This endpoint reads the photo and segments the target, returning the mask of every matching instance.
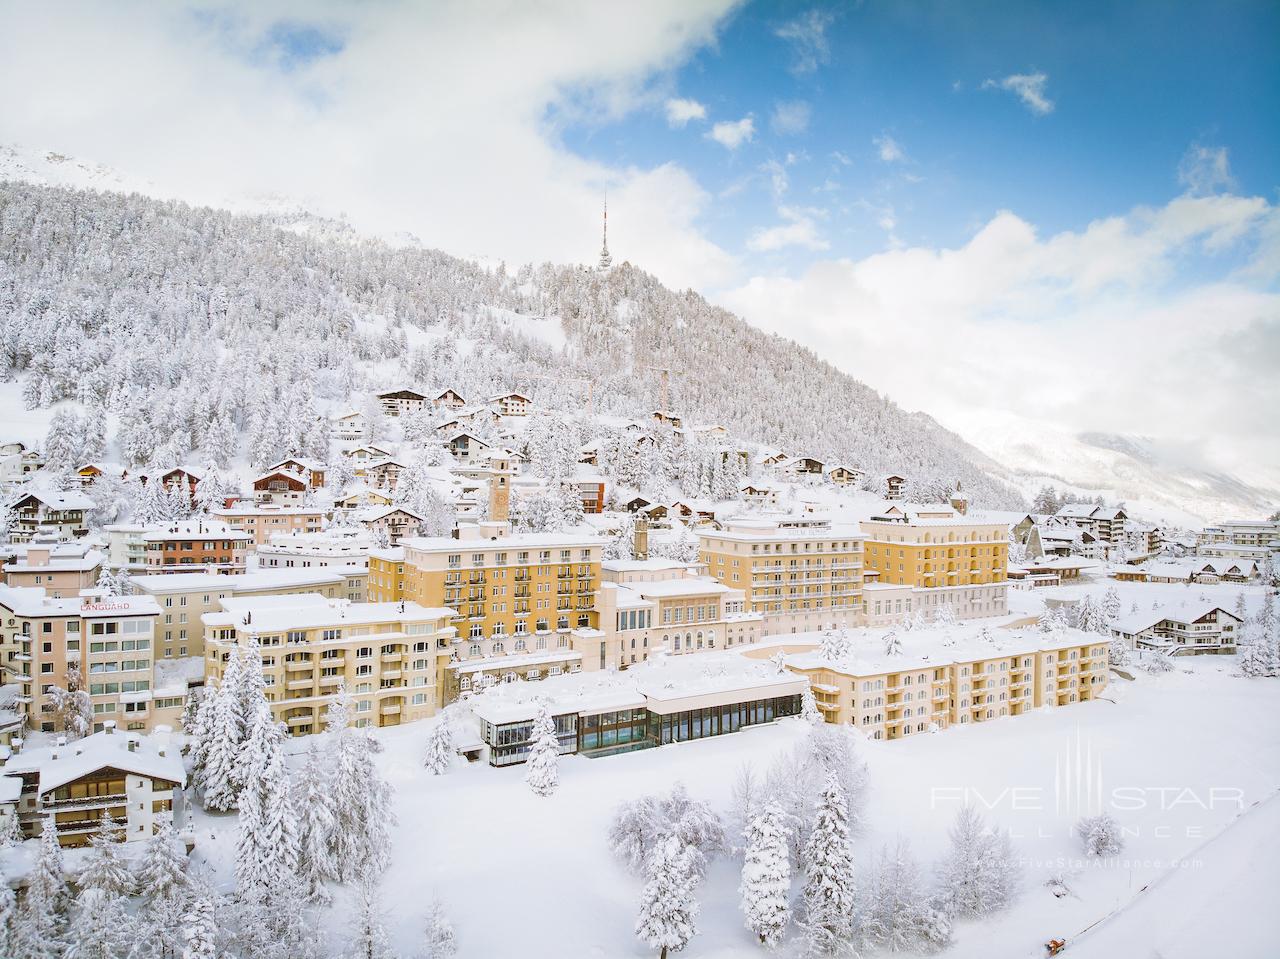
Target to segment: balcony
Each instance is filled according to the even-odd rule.
[[[403,707],[399,704],[383,704],[379,710],[380,714],[385,716],[390,715],[397,715],[401,713]]]
[[[123,793],[88,797],[71,797],[63,799],[48,799],[40,802],[40,808],[46,811],[62,812],[96,808],[104,806],[123,805],[127,799],[127,795]]]
[[[405,654],[402,652],[398,652],[394,653],[385,653],[381,654],[381,662],[385,664],[395,664],[400,662],[403,658]]]
[[[290,661],[285,663],[285,669],[289,672],[312,671],[315,664],[309,660],[303,660],[299,661]]]
[[[394,669],[392,670],[383,670],[381,673],[381,678],[385,680],[396,680],[402,677],[402,671],[399,669]]]
[[[299,726],[313,723],[315,717],[310,713],[287,716],[285,720],[286,724],[291,728],[295,728]]]
[[[319,680],[319,685],[323,687],[326,686],[338,686],[344,682],[344,676],[340,675],[334,675],[330,676],[322,676]]]
[[[285,684],[287,690],[310,689],[313,685],[313,680],[309,678],[291,680]]]

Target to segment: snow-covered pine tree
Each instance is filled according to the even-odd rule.
[[[333,770],[332,788],[332,804],[335,826],[331,834],[331,856],[338,869],[338,878],[344,882],[356,881],[367,873],[381,874],[390,860],[390,829],[396,822],[391,807],[391,789],[378,770],[374,758],[382,749],[381,742],[347,725],[352,703],[343,691],[331,704],[326,720],[327,728],[324,756]]]
[[[218,927],[213,893],[207,888],[197,888],[189,901],[183,917],[180,932],[182,943],[181,959],[218,959],[217,938]]]
[[[446,708],[428,733],[423,756],[423,765],[431,775],[442,775],[448,772],[455,753],[453,741],[452,724]]]
[[[326,882],[338,880],[338,871],[331,848],[331,835],[336,824],[332,805],[332,777],[325,758],[316,743],[309,745],[307,757],[294,785],[294,807],[298,814],[298,875],[303,894],[310,902],[327,903],[331,898],[326,887]]]
[[[852,936],[856,892],[853,857],[849,834],[847,804],[838,779],[831,773],[824,784],[817,807],[814,823],[804,850],[805,874],[801,923],[805,933],[806,954],[812,956],[834,956],[846,948]]]
[[[886,846],[881,850],[862,911],[859,935],[868,946],[893,952],[902,952],[933,949],[942,944],[935,941],[939,934],[935,915],[929,904],[920,869],[905,840],[899,839],[892,847]]]
[[[656,844],[647,861],[648,879],[642,891],[640,912],[636,925],[636,936],[650,948],[659,950],[659,959],[666,959],[670,952],[678,952],[686,946],[697,932],[695,922],[699,907],[693,895],[696,882],[689,849],[674,835],[668,835]]]
[[[18,913],[13,936],[15,959],[61,959],[66,946],[67,924],[70,895],[64,872],[64,861],[51,815],[43,821],[38,854],[33,868],[28,877],[28,886]]]
[[[559,741],[548,701],[540,700],[537,705],[532,731],[533,738],[529,753],[525,781],[536,796],[546,797],[552,795],[558,786]]]
[[[424,916],[421,946],[417,959],[453,959],[457,951],[455,931],[439,900],[434,898],[429,905]]]
[[[162,819],[154,835],[148,839],[137,871],[137,891],[142,904],[138,915],[142,925],[139,938],[148,944],[147,955],[153,959],[177,959],[183,950],[182,926],[190,895],[190,886],[186,872],[187,859],[179,849],[172,826],[168,819]]]
[[[1101,603],[1101,609],[1105,625],[1109,627],[1112,622],[1119,618],[1122,610],[1122,602],[1117,588],[1112,584],[1104,593]]]
[[[891,629],[884,634],[884,656],[894,657],[902,655],[903,650],[902,641],[895,630]]]
[[[770,801],[749,819],[744,835],[746,844],[740,886],[740,903],[747,926],[763,945],[774,947],[780,943],[789,921],[791,884],[791,863],[785,813],[776,801]]]
[[[91,849],[78,880],[79,891],[68,932],[67,959],[114,959],[127,953],[136,940],[133,918],[126,909],[126,899],[134,890],[135,882],[127,866],[120,858],[118,848],[122,841],[118,828],[104,812],[98,831],[91,839]]]
[[[1118,855],[1123,850],[1124,842],[1123,832],[1118,822],[1108,814],[1102,813],[1095,816],[1086,816],[1077,821],[1075,830],[1082,843],[1087,856],[1104,858]]]
[[[242,750],[244,785],[239,798],[239,833],[236,850],[236,875],[238,892],[243,901],[267,903],[297,872],[298,846],[296,824],[284,756],[284,732],[272,717],[270,706],[264,697],[258,704],[250,724],[252,731]]]
[[[1102,610],[1090,594],[1086,594],[1076,605],[1076,628],[1088,633],[1104,634],[1108,632],[1108,623]]]
[[[942,901],[949,916],[959,918],[981,917],[1005,908],[1013,897],[1019,871],[1007,835],[988,829],[976,809],[967,805],[959,810],[950,832],[951,846],[938,871]]]
[[[359,879],[355,900],[355,914],[349,924],[354,933],[346,954],[349,959],[395,959],[395,955],[391,948],[379,899],[379,889],[375,877],[367,874]]]
[[[234,688],[234,670],[229,666],[222,682],[204,695],[210,702],[210,713],[206,745],[203,749],[199,783],[205,808],[214,811],[225,811],[235,807],[237,800],[235,774],[244,734],[244,719],[240,711],[239,698]],[[238,663],[238,658],[233,654],[230,663]]]
[[[816,726],[825,722],[822,714],[817,707],[816,699],[812,690],[810,687],[806,687],[802,693],[802,706],[801,715],[804,720],[811,725]]]
[[[15,934],[18,919],[16,898],[13,891],[6,882],[0,882],[0,956],[11,956],[16,954]]]

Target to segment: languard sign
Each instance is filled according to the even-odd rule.
[[[84,603],[81,607],[81,612],[103,612],[123,610],[132,610],[132,605],[127,602],[104,602],[102,603]]]

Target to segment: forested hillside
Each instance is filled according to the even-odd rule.
[[[876,476],[896,470],[912,479],[918,495],[935,494],[959,480],[979,505],[1014,506],[1020,496],[994,476],[1001,468],[927,417],[903,409],[794,343],[762,332],[691,291],[675,292],[628,263],[605,272],[553,265],[490,268],[441,253],[364,239],[339,226],[306,218],[242,216],[142,197],[0,183],[0,379],[19,379],[28,409],[71,399],[83,405],[75,456],[116,455],[128,463],[216,460],[237,446],[254,463],[288,450],[324,456],[328,451],[326,415],[360,405],[370,390],[396,385],[451,386],[472,397],[518,388],[546,406],[582,411],[586,380],[593,379],[595,413],[637,417],[660,402],[660,367],[671,369],[669,405],[693,422],[719,422],[737,438],[856,465]],[[563,337],[532,333],[522,317],[552,317]]]

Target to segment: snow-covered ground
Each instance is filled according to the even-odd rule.
[[[905,836],[922,862],[939,859],[953,813],[966,797],[1011,833],[1024,864],[1022,892],[1013,908],[982,923],[961,924],[950,957],[1038,956],[1049,938],[1069,938],[1138,895],[1137,905],[1081,942],[1080,955],[1208,955],[1256,956],[1275,953],[1257,946],[1280,934],[1280,918],[1260,905],[1242,925],[1237,894],[1275,888],[1276,865],[1258,852],[1280,841],[1277,802],[1232,827],[1244,808],[1273,794],[1280,779],[1280,683],[1235,678],[1233,657],[1180,660],[1175,673],[1112,683],[1105,700],[903,740],[862,744],[872,783],[867,825],[855,844],[863,876],[880,845]],[[801,719],[712,739],[601,759],[563,758],[560,791],[550,799],[535,798],[523,782],[524,767],[459,766],[446,777],[429,777],[417,762],[429,723],[377,731],[386,748],[378,762],[396,790],[395,855],[381,890],[389,924],[401,954],[412,955],[422,912],[434,894],[442,897],[459,932],[462,957],[620,957],[649,955],[632,934],[641,883],[612,861],[604,838],[613,809],[622,801],[669,788],[676,780],[726,813],[736,772],[749,761],[762,770],[807,734]],[[738,861],[721,857],[698,888],[700,932],[685,954],[716,959],[758,954],[737,909]],[[1083,861],[1070,827],[1099,795],[1130,834],[1119,861]],[[207,857],[229,889],[235,818],[196,813],[197,857]],[[345,939],[346,893],[323,915],[336,946]],[[1185,874],[1138,894],[1177,861],[1190,857]],[[1043,884],[1053,873],[1063,876],[1071,894],[1057,899]]]

